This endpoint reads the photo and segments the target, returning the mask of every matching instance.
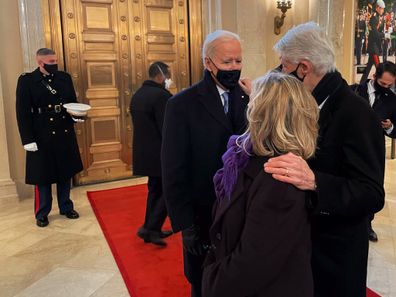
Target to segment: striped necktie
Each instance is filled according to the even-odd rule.
[[[222,96],[224,100],[224,110],[225,114],[227,114],[229,110],[229,94],[228,92],[224,92],[222,95]]]

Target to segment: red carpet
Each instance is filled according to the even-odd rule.
[[[150,244],[146,244],[136,236],[136,232],[144,220],[147,191],[147,185],[141,185],[101,191],[94,191],[86,193],[106,238],[131,296],[136,297],[187,297],[190,293],[189,286],[183,275],[182,250],[180,234],[166,238],[168,245],[165,249]],[[169,229],[171,225],[167,222],[164,229]]]
[[[381,296],[371,290],[367,288],[367,293],[366,297],[381,297]]]
[[[106,238],[131,296],[136,297],[189,297],[189,286],[183,275],[182,250],[180,233],[167,239],[168,247],[162,248],[149,244],[144,244],[135,234],[144,219],[147,190],[147,185],[141,185],[100,191],[94,191],[86,193]],[[367,288],[367,297],[379,297],[381,296]],[[169,223],[165,224],[166,229],[170,228]]]

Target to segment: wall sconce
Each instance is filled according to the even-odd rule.
[[[278,35],[280,34],[280,30],[284,23],[284,19],[286,16],[286,14],[287,10],[291,8],[292,6],[291,0],[278,0],[277,3],[277,8],[281,10],[282,14],[281,16],[276,16],[274,20],[274,32],[277,36]]]

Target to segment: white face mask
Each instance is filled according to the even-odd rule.
[[[165,78],[165,88],[168,89],[170,88],[173,83],[173,82],[171,78],[167,78],[166,80]]]

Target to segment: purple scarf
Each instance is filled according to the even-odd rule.
[[[236,184],[238,178],[239,172],[247,166],[252,149],[251,143],[249,141],[246,146],[247,153],[241,146],[237,144],[238,135],[234,135],[230,137],[227,146],[227,150],[222,157],[223,164],[224,164],[223,168],[219,169],[216,173],[213,179],[214,182],[216,195],[219,200],[226,198],[230,199],[233,190]],[[238,143],[242,143],[244,139],[239,139]]]

